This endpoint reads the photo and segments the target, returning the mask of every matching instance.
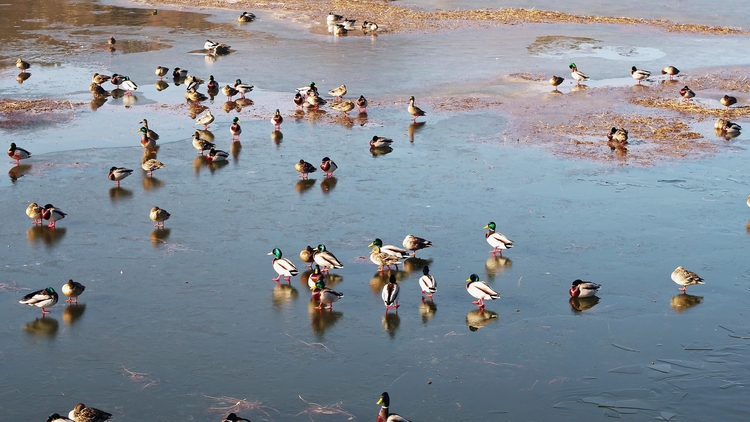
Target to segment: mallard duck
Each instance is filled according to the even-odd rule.
[[[144,159],[142,162],[142,169],[149,172],[149,177],[152,177],[152,171],[166,167],[163,163],[154,158],[150,158],[144,157]]]
[[[192,143],[194,147],[198,152],[199,154],[203,155],[203,152],[215,148],[215,144],[200,138],[200,133],[197,131],[195,131],[192,138]]]
[[[364,21],[362,27],[360,28],[364,31],[368,31],[373,32],[379,29],[378,25],[374,22],[368,21]]]
[[[727,108],[727,110],[733,105],[737,103],[737,101],[736,97],[731,96],[727,95],[725,95],[720,99],[720,103]]]
[[[366,113],[367,105],[368,107],[368,102],[366,98],[362,95],[357,99],[356,103],[358,110],[359,113]]]
[[[494,231],[496,230],[496,226],[494,222],[490,222],[483,228],[488,229],[485,235],[486,240],[493,248],[493,250],[489,252],[495,255],[499,252],[502,257],[502,251],[513,247],[514,243],[513,241],[509,239],[501,233]]]
[[[572,63],[568,66],[571,70],[571,77],[577,81],[577,85],[580,85],[580,82],[589,79],[589,77],[583,73],[577,70],[577,67],[575,63]]]
[[[112,36],[108,38],[108,45],[113,46],[116,44],[116,39]]]
[[[110,80],[111,77],[107,75],[97,74],[99,73],[95,73],[92,77],[92,82],[97,84],[101,84],[106,82]]]
[[[312,91],[308,91],[305,105],[309,107],[313,107],[317,110],[321,106],[327,104],[327,101],[320,97],[316,92]]]
[[[354,26],[357,20],[351,19],[345,19],[338,24],[342,25],[347,31],[358,29]]]
[[[338,168],[335,162],[333,161],[328,157],[324,157],[322,160],[320,165],[320,169],[324,172],[324,176],[327,177],[333,177],[333,174],[336,170]]]
[[[161,81],[163,77],[168,74],[169,70],[169,68],[160,66],[157,66],[155,70],[156,77],[157,75]]]
[[[158,141],[160,137],[159,136],[158,134],[149,128],[147,119],[143,118],[139,123],[143,125],[147,131],[147,136],[155,141]]]
[[[643,80],[647,79],[651,74],[651,72],[645,70],[639,69],[638,69],[634,66],[632,66],[631,71],[631,77],[632,77],[638,81],[638,85]]]
[[[628,140],[628,136],[629,134],[627,130],[623,128],[620,128],[612,127],[610,131],[607,136],[608,139],[613,139],[620,142],[627,142]]]
[[[411,422],[403,417],[395,413],[390,413],[389,410],[390,401],[388,392],[383,392],[380,397],[377,403],[382,405],[382,406],[377,416],[377,422]]]
[[[127,95],[138,89],[138,87],[136,83],[131,80],[128,76],[124,76],[122,79],[121,83],[120,83],[125,90]]]
[[[238,117],[234,117],[232,121],[232,125],[230,127],[230,132],[232,135],[231,141],[239,141],[240,139],[240,134],[243,132],[239,123],[241,123]]]
[[[56,228],[56,221],[64,219],[67,214],[63,212],[59,209],[55,207],[51,204],[47,204],[43,207],[42,214],[43,219],[50,221],[48,227],[52,228]]]
[[[377,238],[367,247],[371,247],[375,246],[379,247],[381,252],[386,253],[395,257],[399,259],[407,258],[411,256],[411,253],[408,251],[392,245],[383,245],[382,240]]]
[[[125,77],[115,73],[115,74],[112,75],[110,79],[110,83],[114,85],[119,89],[120,86]]]
[[[85,286],[80,283],[76,282],[70,279],[66,284],[62,286],[62,291],[65,296],[70,297],[65,302],[73,302],[77,303],[77,299],[85,290]]]
[[[216,162],[227,161],[230,154],[222,150],[218,150],[212,147],[206,155],[206,160],[209,162]]]
[[[188,74],[188,70],[186,69],[182,69],[178,67],[177,67],[173,70],[172,74],[174,79],[178,79],[178,80],[186,78]]]
[[[147,132],[148,132],[146,128],[142,127],[138,130],[141,134],[141,138],[140,143],[144,149],[152,151],[155,151],[156,144],[155,140],[149,137],[148,138]]]
[[[300,92],[297,92],[294,97],[293,101],[298,108],[302,108],[303,104],[305,103],[305,99],[304,98]]]
[[[241,22],[249,22],[253,21],[256,17],[253,13],[244,12],[238,17],[238,21]]]
[[[750,196],[749,194],[747,202],[747,206],[750,207]]]
[[[112,414],[95,408],[90,407],[86,407],[83,403],[78,403],[74,409],[70,411],[68,417],[73,420],[77,422],[103,422],[109,420],[112,416]]]
[[[46,422],[74,422],[73,420],[62,416],[57,413],[52,413],[48,418]]]
[[[347,115],[349,111],[354,110],[355,106],[354,102],[350,100],[346,100],[338,103],[334,103],[332,106],[335,110],[339,111]]]
[[[207,39],[205,43],[204,44],[204,49],[209,51],[210,52],[214,50],[218,45],[219,44]]]
[[[194,88],[190,87],[186,92],[185,95],[185,99],[189,100],[196,104],[200,103],[200,102],[208,100],[208,98],[206,95],[199,92]]]
[[[193,75],[190,75],[185,78],[185,83],[187,84],[187,88],[185,89],[189,90],[192,88],[197,90],[201,84],[205,83],[206,82],[202,79]]]
[[[234,413],[230,413],[222,422],[232,422],[245,421],[250,422],[250,420],[245,418],[239,417]]]
[[[219,43],[214,49],[214,53],[217,55],[225,55],[230,53],[231,46],[228,45],[223,43]]]
[[[389,282],[383,287],[381,294],[384,304],[386,308],[386,313],[391,309],[397,309],[400,305],[399,306],[398,301],[400,290],[400,286],[396,283],[396,279],[395,274],[391,273],[389,278]],[[378,249],[376,246],[374,249]]]
[[[296,89],[297,92],[306,97],[311,91],[315,93],[317,96],[318,92],[316,83],[315,82],[311,82],[308,86]]]
[[[221,90],[223,94],[227,96],[228,101],[231,101],[231,97],[232,97],[238,94],[238,90],[234,89],[231,85],[227,85]]]
[[[679,92],[684,101],[688,101],[692,98],[695,97],[695,94],[686,84]]]
[[[374,137],[370,140],[369,144],[371,148],[379,148],[390,147],[393,141],[392,139],[383,137],[376,136],[372,136]]]
[[[328,93],[332,96],[336,97],[337,100],[339,100],[347,93],[347,89],[345,85],[342,85],[338,87],[330,90]]]
[[[419,285],[421,289],[422,294],[427,296],[428,298],[432,298],[437,289],[437,285],[435,280],[433,276],[429,272],[429,267],[424,265],[423,270],[423,274],[419,280]]]
[[[320,244],[317,248],[314,249],[313,258],[314,262],[318,264],[323,272],[327,272],[331,269],[337,269],[344,268],[343,264],[334,256],[331,252],[327,251],[325,245]]]
[[[467,279],[466,289],[469,294],[478,300],[471,303],[478,305],[480,308],[484,308],[484,300],[494,300],[500,297],[500,294],[491,289],[484,281],[480,281],[478,276],[476,274],[472,274],[469,279]]]
[[[280,127],[283,122],[283,118],[280,113],[279,109],[276,109],[274,115],[271,119],[272,124],[274,125],[274,130],[276,131],[280,131]]]
[[[728,120],[719,118],[715,123],[714,127],[722,132],[731,133],[738,133],[742,130],[741,126]]]
[[[332,30],[334,36],[342,36],[347,35],[348,31],[344,26],[343,24],[337,24],[339,23],[335,24],[330,27]]]
[[[21,70],[22,74],[23,72],[27,72],[25,71],[30,68],[30,64],[28,62],[21,60],[23,59],[18,58],[16,62],[16,67]]]
[[[21,160],[30,158],[32,154],[28,151],[22,148],[18,147],[15,143],[11,143],[7,153],[9,157],[15,160],[14,164],[19,165]]]
[[[219,86],[217,81],[215,80],[213,75],[210,75],[208,81],[207,86],[207,90],[210,92],[214,90],[218,90]]]
[[[42,309],[42,315],[50,313],[50,312],[44,309],[54,306],[58,301],[58,295],[52,287],[48,287],[48,288],[27,294],[18,302],[20,303],[38,307]]]
[[[679,74],[680,70],[673,66],[667,66],[661,70],[662,75],[666,74],[669,75],[669,79],[673,81],[673,77]]]
[[[129,176],[133,173],[133,170],[122,167],[116,167],[114,166],[109,169],[108,179],[115,182],[115,186],[120,186],[120,181]]]
[[[572,283],[572,287],[568,290],[571,297],[580,298],[584,298],[594,296],[598,290],[601,286],[595,283],[583,281],[579,279],[577,279]]]
[[[289,260],[285,258],[282,258],[282,251],[278,248],[274,248],[272,252],[267,254],[275,256],[272,262],[273,269],[277,272],[278,275],[279,276],[271,280],[279,282],[282,276],[289,282],[292,276],[296,276],[298,273],[296,266]]]
[[[339,15],[332,13],[334,12],[329,12],[328,16],[327,17],[327,21],[329,24],[343,20],[345,18],[341,15]]]
[[[371,252],[370,257],[371,261],[377,265],[378,265],[378,271],[382,272],[387,266],[389,271],[391,270],[390,266],[392,265],[396,266],[397,271],[399,265],[403,263],[399,261],[400,258],[394,255],[382,252],[379,246],[374,246]]]
[[[416,251],[433,246],[431,241],[426,240],[426,239],[414,236],[412,234],[408,234],[405,238],[402,243],[403,247],[408,250],[413,252],[412,256],[416,257]]]
[[[254,88],[254,86],[249,84],[244,84],[240,79],[236,79],[235,83],[234,84],[234,89],[240,94],[242,98],[245,98],[245,94],[251,92]]]
[[[550,85],[552,85],[557,91],[557,87],[563,83],[564,79],[563,77],[556,76],[552,76],[549,81]]]
[[[316,289],[316,296],[320,304],[315,309],[322,310],[326,304],[330,305],[326,308],[332,310],[332,304],[345,296],[341,293],[336,291],[329,288],[325,287],[325,283],[322,280],[317,282]]]
[[[311,290],[315,290],[319,281],[325,282],[325,275],[321,271],[320,266],[316,264],[314,267],[313,272],[308,278],[308,286]]]
[[[165,210],[162,209],[154,205],[150,211],[149,216],[151,220],[156,222],[155,227],[164,227],[164,222],[170,218],[171,214]]]
[[[671,277],[672,280],[679,285],[684,286],[679,289],[684,292],[682,293],[686,293],[686,287],[690,285],[705,284],[702,278],[695,273],[691,271],[685,269],[681,265],[672,272]]]
[[[43,216],[42,212],[43,208],[33,201],[26,209],[26,215],[34,220],[32,224],[37,225],[42,225]]]
[[[212,115],[210,110],[206,110],[208,111],[203,115],[196,118],[196,124],[199,125],[204,125],[204,130],[208,130],[209,125],[215,120],[215,117]]]
[[[425,116],[426,114],[425,112],[418,107],[414,105],[415,100],[415,96],[411,96],[409,102],[408,108],[407,109],[409,113],[413,116],[413,121],[416,122],[416,118],[421,116]]]
[[[314,165],[301,159],[295,165],[295,170],[301,173],[301,179],[308,179],[308,174],[316,171],[317,170]]]
[[[311,246],[308,245],[305,249],[300,252],[299,256],[302,261],[308,264],[307,267],[311,267],[313,265],[310,263],[314,262],[313,258],[314,250]]]

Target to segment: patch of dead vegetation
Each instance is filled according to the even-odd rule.
[[[685,113],[691,113],[701,115],[718,117],[728,119],[735,119],[750,115],[750,107],[743,106],[728,109],[724,108],[706,108],[694,102],[688,102],[667,98],[649,96],[640,98],[631,98],[630,102],[634,104],[646,107],[672,110]]]
[[[85,106],[85,103],[66,100],[38,99],[31,100],[11,99],[0,99],[0,128],[10,130],[14,130],[19,128],[43,124],[53,124],[65,122],[74,118],[76,109]]]
[[[273,2],[239,1],[235,3],[223,3],[221,7],[239,10],[253,9],[306,15],[309,18],[324,23],[329,10],[352,19],[374,21],[386,32],[433,31],[464,26],[499,25],[512,25],[530,23],[610,24],[621,25],[642,25],[661,28],[665,31],[719,35],[747,35],[748,31],[734,28],[692,24],[683,24],[665,20],[643,19],[637,18],[579,15],[546,10],[515,8],[471,10],[447,10],[425,11],[381,1],[361,0],[356,2],[345,0],[282,0]],[[189,8],[217,8],[217,2],[206,0],[160,0],[143,2],[150,5],[161,4],[181,6]]]
[[[546,77],[544,75],[536,73],[526,72],[521,72],[519,73],[514,73],[507,75],[507,78],[514,80],[537,82],[545,81]]]

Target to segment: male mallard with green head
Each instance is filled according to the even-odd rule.
[[[577,81],[577,85],[580,85],[580,82],[589,79],[589,77],[583,73],[578,70],[576,64],[572,63],[568,66],[571,70],[571,77]]]
[[[484,228],[489,230],[485,233],[486,240],[493,248],[493,250],[489,252],[495,255],[499,252],[502,257],[502,251],[512,248],[514,244],[514,242],[506,237],[502,233],[496,232],[496,226],[494,222],[489,222]]]
[[[296,266],[289,260],[282,257],[282,253],[279,248],[275,248],[267,255],[272,255],[275,257],[272,262],[273,269],[277,272],[278,276],[271,280],[278,282],[280,281],[281,277],[285,278],[287,282],[290,282],[292,276],[296,276],[298,273]]]

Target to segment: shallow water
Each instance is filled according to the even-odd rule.
[[[97,110],[77,109],[60,122],[1,128],[2,133],[35,153],[19,167],[3,161],[0,200],[9,222],[0,226],[4,248],[0,299],[1,411],[10,420],[42,419],[52,412],[66,412],[79,402],[111,411],[120,420],[219,420],[232,410],[253,420],[340,420],[373,418],[379,392],[390,391],[392,410],[414,420],[602,420],[613,417],[695,420],[732,419],[750,410],[743,392],[749,373],[745,301],[749,288],[746,140],[738,136],[714,157],[647,168],[559,160],[546,151],[514,142],[506,119],[493,111],[439,112],[425,99],[426,124],[410,125],[403,97],[412,93],[424,96],[489,91],[505,101],[538,88],[525,84],[496,87],[501,76],[516,71],[552,71],[579,57],[560,46],[540,54],[529,47],[544,34],[591,38],[610,51],[629,46],[655,62],[675,58],[681,46],[695,46],[695,57],[708,57],[721,42],[743,43],[745,39],[659,34],[673,42],[641,42],[631,27],[550,25],[489,30],[492,35],[508,35],[504,61],[479,50],[460,50],[456,71],[439,71],[445,50],[467,45],[483,31],[330,39],[264,17],[249,25],[237,26],[232,11],[212,16],[160,9],[155,23],[149,10],[79,3],[79,10],[117,14],[118,20],[82,32],[63,22],[51,30],[23,28],[31,52],[41,36],[53,36],[86,48],[41,54],[23,85],[16,84],[14,66],[1,71],[0,94],[10,98],[59,98],[90,102],[86,89],[92,72],[126,73],[140,84],[134,105],[112,98]],[[223,85],[238,77],[257,86],[249,96],[255,104],[226,114],[221,96],[207,104],[218,118],[211,128],[218,147],[232,153],[228,164],[208,166],[189,142],[195,126],[183,103],[183,85],[156,90],[155,64],[183,67],[202,77],[213,73]],[[379,291],[386,281],[369,261],[367,245],[376,237],[397,246],[408,232],[431,239],[436,247],[420,251],[397,276],[402,288],[399,313],[385,317]],[[323,92],[344,82],[353,96],[363,93],[376,103],[366,116],[335,117],[334,111],[294,117],[290,91],[315,80]],[[330,312],[313,311],[298,251],[323,242],[346,265],[329,284],[346,295]],[[24,293],[50,285],[57,290],[69,277],[88,286],[77,307],[58,303],[43,320],[38,309],[16,303]],[[160,135],[158,158],[168,166],[148,178],[139,168],[138,121],[145,116]],[[55,229],[33,227],[22,212],[31,201],[55,204],[69,214]],[[463,288],[473,272],[503,294],[480,314]],[[302,271],[289,285],[276,285],[268,251],[278,246]],[[324,180],[319,170],[302,182],[292,167],[301,157],[315,164],[326,154],[340,165],[335,179]],[[516,244],[503,258],[491,258],[481,228],[491,220]],[[678,264],[699,273],[707,282],[682,296],[668,276]],[[571,301],[566,291],[575,277],[603,284],[598,300]],[[227,42],[238,51],[213,62],[190,52],[200,47],[207,37]],[[433,303],[421,304],[417,281],[424,264],[428,263],[439,285]],[[623,78],[610,57],[598,56],[590,64],[606,78]],[[118,189],[105,176],[112,164],[137,169]],[[366,142],[374,135],[394,137],[392,152],[373,155]],[[147,214],[155,204],[173,213],[164,230],[155,230]],[[230,144],[228,125],[235,114],[243,120],[242,146]],[[284,112],[283,138],[273,137],[268,119],[276,107]],[[326,412],[305,402],[340,406],[346,413]],[[117,51],[109,52],[105,40],[113,32],[118,38]],[[737,55],[721,65],[741,65],[748,55]],[[362,65],[391,57],[388,67]],[[5,46],[0,57],[15,57]]]

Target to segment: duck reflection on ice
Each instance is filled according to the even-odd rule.
[[[416,257],[410,257],[403,261],[403,270],[408,273],[419,272],[421,273],[424,267],[424,266],[428,266],[432,264],[433,260],[432,258],[428,259],[423,259]]]
[[[676,312],[680,313],[692,307],[696,306],[702,302],[704,298],[703,296],[697,296],[684,293],[679,293],[673,297],[670,301],[670,305]]]
[[[426,121],[421,121],[419,122],[414,122],[408,126],[408,131],[409,141],[413,144],[414,140],[415,133],[422,129],[422,128],[426,123]]]
[[[369,284],[373,293],[380,297],[382,291],[385,286],[389,282],[390,274],[394,273],[397,283],[399,283],[407,278],[408,278],[408,273],[404,271],[386,271],[382,272],[376,272],[371,279]]]
[[[13,183],[26,174],[31,170],[32,166],[31,164],[20,164],[13,167],[9,170],[8,175]]]
[[[488,280],[493,280],[497,276],[499,276],[512,266],[512,260],[508,258],[501,256],[491,256],[486,260],[485,265]]]
[[[303,194],[314,186],[316,182],[316,179],[303,179],[298,181],[297,181],[295,185],[295,189],[298,193]]]
[[[62,315],[63,320],[67,325],[71,325],[75,323],[84,313],[86,308],[86,304],[71,304],[63,310]]]
[[[55,337],[59,329],[59,322],[54,318],[47,316],[48,317],[39,317],[23,326],[23,330],[28,333],[33,335],[51,337],[51,338]]]
[[[318,302],[313,299],[311,299],[308,304],[308,309],[311,319],[311,326],[314,333],[318,335],[323,335],[327,329],[333,326],[337,321],[343,317],[343,313],[338,311],[328,310],[322,311],[317,309]]]
[[[596,296],[591,296],[583,298],[579,297],[572,297],[569,299],[569,303],[572,309],[575,313],[581,312],[592,308],[598,303],[600,299]]]
[[[386,155],[392,152],[393,148],[389,146],[385,147],[371,147],[370,149],[370,153],[371,153],[373,157],[378,157]]]
[[[122,199],[130,198],[133,196],[133,192],[131,190],[118,186],[117,187],[113,187],[109,189],[109,196],[112,202],[115,202]]]
[[[280,145],[283,139],[283,134],[282,132],[277,130],[278,131],[273,131],[270,136],[272,141],[278,146]]]
[[[90,110],[95,111],[97,110],[105,104],[108,100],[108,98],[104,97],[100,97],[98,98],[93,98],[89,105],[90,109]]]
[[[284,304],[290,302],[298,297],[299,293],[297,289],[289,284],[277,283],[274,287],[272,296],[272,300],[274,307],[279,307]]]
[[[169,85],[166,81],[160,80],[156,82],[156,87],[157,91],[162,91],[168,88],[169,86]]]
[[[470,330],[473,332],[485,327],[489,324],[495,321],[499,320],[499,316],[496,312],[488,310],[481,308],[473,310],[466,315],[466,323]]]
[[[144,173],[145,177],[142,179],[142,183],[144,190],[149,191],[158,189],[164,186],[164,182],[159,179],[155,177],[148,177],[148,173]]]
[[[27,72],[22,72],[18,74],[16,79],[17,79],[18,84],[23,84],[24,80],[25,81],[31,77],[31,73]]]
[[[39,226],[32,226],[27,232],[27,239],[31,244],[42,243],[46,246],[52,247],[60,241],[66,235],[67,228],[65,227],[50,228],[44,225]]]
[[[153,247],[157,247],[162,244],[166,244],[171,232],[171,228],[158,228],[153,230],[149,237]]]
[[[385,330],[391,338],[395,338],[395,334],[398,329],[400,325],[400,318],[397,312],[393,313],[389,313],[385,314],[382,318],[382,323]]]
[[[324,194],[328,194],[337,184],[338,180],[336,177],[328,177],[330,178],[325,178],[321,181],[320,186]]]
[[[423,297],[421,302],[419,306],[419,312],[422,318],[423,323],[425,324],[433,317],[437,310],[437,307],[433,300],[427,300]]]

